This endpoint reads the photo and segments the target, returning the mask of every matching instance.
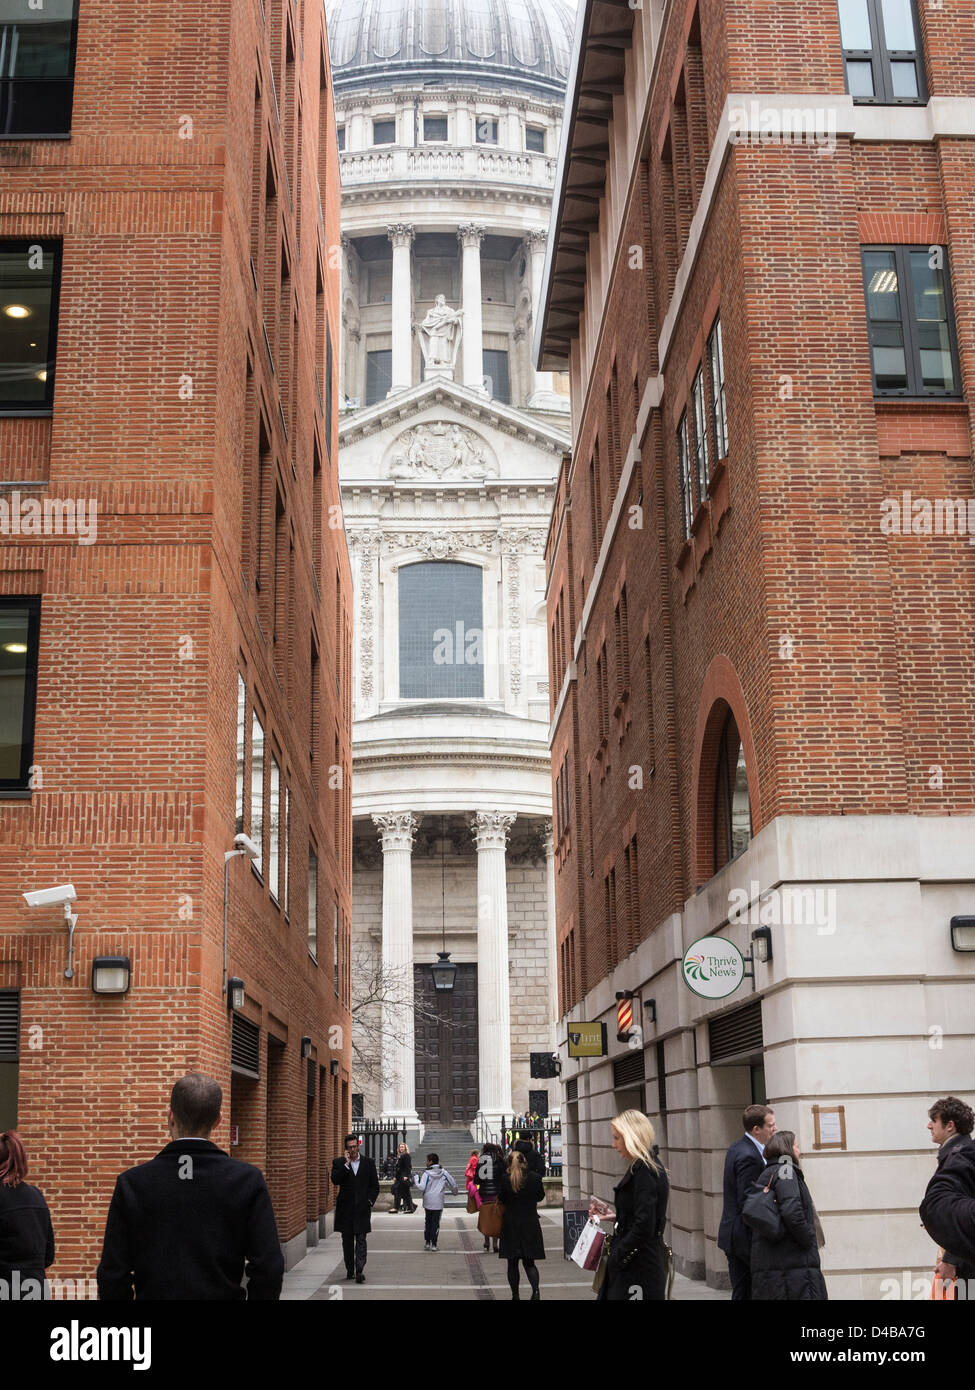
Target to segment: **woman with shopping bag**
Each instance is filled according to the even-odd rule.
[[[665,1170],[656,1156],[654,1131],[648,1118],[639,1111],[627,1110],[616,1116],[611,1125],[613,1147],[629,1164],[615,1191],[616,1226],[610,1244],[604,1277],[598,1291],[598,1299],[607,1301],[662,1300],[666,1299],[668,1276],[668,1252],[662,1237],[667,1211],[669,1181]]]
[[[485,1143],[479,1157],[474,1183],[479,1201],[477,1227],[483,1238],[483,1249],[486,1253],[491,1248],[497,1254],[503,1214],[498,1198],[498,1184],[504,1161],[501,1147],[492,1143]]]

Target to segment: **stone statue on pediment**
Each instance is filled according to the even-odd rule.
[[[452,371],[455,365],[463,327],[463,310],[456,310],[447,305],[445,295],[437,294],[434,305],[429,309],[423,321],[413,324],[418,334],[427,371]]]

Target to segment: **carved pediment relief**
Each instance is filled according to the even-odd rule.
[[[483,437],[471,429],[454,422],[435,421],[414,426],[401,433],[387,450],[385,470],[389,477],[398,480],[429,479],[460,480],[479,480],[498,473],[498,466],[492,450]]]

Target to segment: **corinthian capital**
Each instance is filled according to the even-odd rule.
[[[548,231],[545,229],[534,229],[526,232],[526,239],[531,249],[535,249],[544,250],[548,236]]]
[[[387,235],[394,248],[409,247],[413,242],[415,235],[415,229],[412,224],[404,223],[396,223],[387,226]]]
[[[473,832],[477,850],[499,849],[503,851],[506,847],[508,831],[516,819],[516,814],[497,810],[493,811],[478,811],[471,816],[470,825]]]
[[[414,834],[418,826],[418,821],[411,812],[406,812],[372,815],[372,819],[378,830],[383,853],[393,850],[412,850]]]
[[[472,223],[458,225],[457,232],[457,238],[463,248],[479,248],[485,234],[484,226]]]

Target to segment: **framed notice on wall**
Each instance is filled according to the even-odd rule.
[[[812,1107],[814,1122],[814,1150],[825,1150],[829,1149],[846,1150],[847,1146],[844,1106],[821,1106],[817,1104]]]

